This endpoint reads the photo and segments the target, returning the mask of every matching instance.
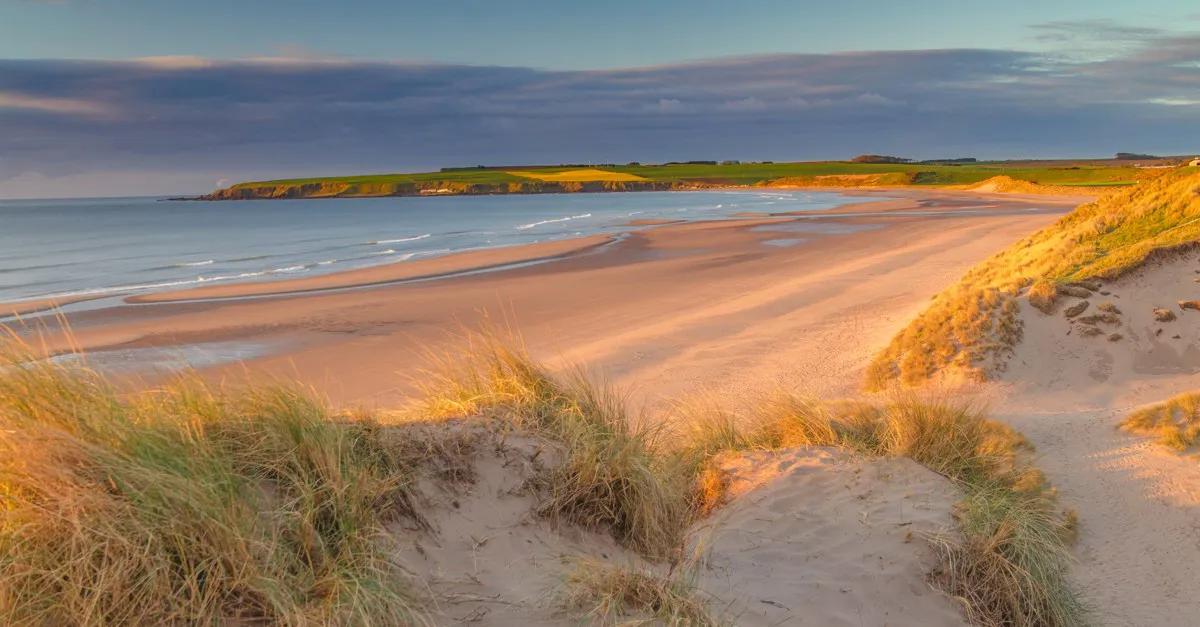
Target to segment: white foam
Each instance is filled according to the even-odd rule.
[[[373,241],[367,243],[370,245],[378,245],[398,243],[421,240],[431,237],[432,234],[428,233],[411,237]]]
[[[545,224],[565,222],[567,221],[592,217],[592,213],[586,213],[578,215],[565,217],[561,218],[549,219],[527,224],[517,226],[517,230],[528,230]]]
[[[285,267],[273,269],[269,271],[270,274],[285,273],[289,273],[300,272],[306,270],[306,266],[302,265],[294,265]]]
[[[174,267],[197,267],[211,265],[215,263],[215,260],[210,259],[208,260],[193,262],[185,262],[174,264]]]

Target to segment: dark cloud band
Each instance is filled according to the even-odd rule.
[[[919,157],[1105,154],[1117,150],[1194,151],[1192,130],[1200,127],[1200,37],[1125,31],[1120,51],[1093,58],[987,50],[947,50],[743,57],[647,68],[561,72],[527,68],[306,60],[211,61],[184,57],[122,62],[0,61],[0,182],[34,173],[48,176],[105,170],[199,172],[235,178],[480,163],[702,158],[823,158],[877,150]],[[1077,35],[1081,27],[1048,25],[1046,31]]]

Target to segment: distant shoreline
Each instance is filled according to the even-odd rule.
[[[443,170],[439,172],[359,175],[243,182],[196,197],[180,197],[172,200],[231,200],[533,194],[786,188],[883,189],[893,188],[936,189],[970,189],[976,186],[1021,186],[1026,193],[1067,194],[1087,190],[1094,194],[1134,184],[1162,170],[1157,161],[1152,164],[1115,160],[963,162],[804,162],[786,163],[694,162],[657,165],[523,166],[519,169],[486,167]]]
[[[929,192],[968,192],[1006,194],[1042,195],[1052,197],[1092,198],[1121,189],[1126,185],[1102,186],[1045,186],[1027,183],[1025,189],[1011,190],[989,189],[990,179],[973,186],[896,185],[834,185],[796,182],[748,185],[680,185],[672,186],[604,188],[554,189],[544,188],[516,191],[490,190],[473,190],[439,193],[392,193],[337,195],[299,195],[286,192],[275,194],[265,192],[234,196],[212,194],[193,197],[174,197],[162,199],[166,201],[187,201],[212,202],[238,200],[293,200],[360,199],[399,197],[443,197],[517,195],[540,195],[585,193],[590,194],[613,193],[781,190],[807,190],[815,192],[836,192],[841,193],[906,191]]]

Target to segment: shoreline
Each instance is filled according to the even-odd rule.
[[[383,285],[408,281],[426,280],[519,265],[543,262],[588,251],[615,242],[618,236],[599,234],[537,243],[458,252],[428,259],[395,262],[313,276],[196,287],[179,290],[170,290],[127,296],[122,301],[133,304],[146,304],[270,296],[279,296]]]
[[[639,230],[675,228],[693,224],[716,223],[731,224],[747,220],[818,219],[872,213],[902,215],[903,211],[921,210],[933,199],[972,199],[980,201],[1029,201],[1067,206],[1091,200],[1092,196],[1066,196],[1021,194],[948,188],[918,189],[911,186],[870,187],[782,186],[724,186],[693,190],[675,190],[683,193],[695,191],[801,190],[850,196],[877,196],[872,200],[857,200],[823,210],[770,213],[748,213],[734,217],[708,220],[634,219],[623,225],[630,230],[615,234],[597,234],[529,244],[519,244],[456,252],[427,259],[400,261],[309,276],[226,283],[145,292],[92,294],[36,298],[29,300],[0,302],[0,319],[36,314],[79,303],[103,299],[118,299],[124,303],[141,305],[290,295],[369,287],[405,282],[442,279],[469,273],[482,273],[519,265],[544,263],[611,244],[617,239]]]

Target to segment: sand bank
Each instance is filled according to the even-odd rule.
[[[0,318],[8,316],[20,316],[47,311],[66,306],[70,304],[101,298],[101,295],[89,296],[61,297],[36,299],[6,303],[0,303]]]

